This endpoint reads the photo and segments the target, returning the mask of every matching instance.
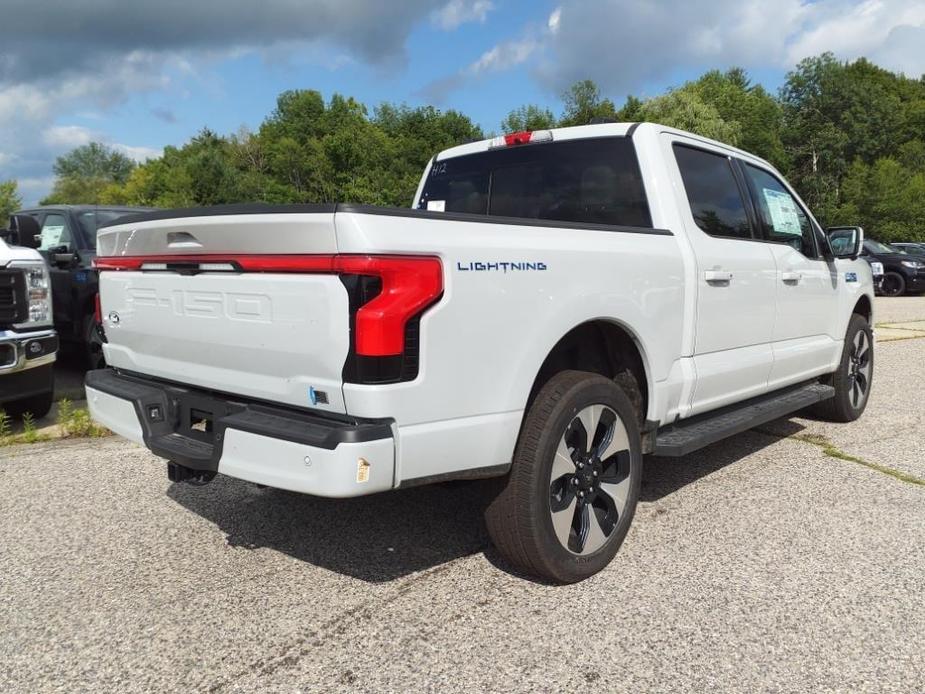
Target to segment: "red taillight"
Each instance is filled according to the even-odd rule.
[[[99,293],[96,293],[94,300],[94,316],[96,324],[99,325],[103,322],[102,321],[101,302]]]
[[[251,272],[361,275],[379,277],[382,285],[381,292],[357,310],[355,341],[357,354],[364,356],[398,356],[404,351],[405,329],[408,321],[437,300],[443,291],[441,262],[437,257],[404,256],[327,255],[216,255],[97,257],[94,264],[99,271],[155,269],[177,270],[227,265],[237,271]]]
[[[345,256],[335,256],[335,271],[341,274],[369,275],[379,277],[382,283],[382,290],[377,296],[358,310],[356,317],[356,353],[365,356],[385,356],[401,354],[404,350],[405,328],[409,320],[436,301],[443,292],[441,260],[434,257],[362,256]]]
[[[513,146],[527,144],[531,141],[533,135],[533,131],[523,131],[504,135],[505,146]]]

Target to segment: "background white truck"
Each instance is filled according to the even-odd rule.
[[[19,228],[25,222],[14,216],[10,228],[0,231],[0,409],[15,417],[29,411],[36,419],[45,416],[51,408],[53,397],[53,367],[58,347],[58,339],[52,325],[52,303],[50,274],[45,262],[38,252],[29,247],[20,247],[21,236],[38,234],[37,227]]]
[[[829,240],[796,194],[768,163],[728,146],[654,124],[608,124],[511,135],[454,148],[435,156],[422,178],[412,210],[349,205],[249,206],[167,211],[127,218],[100,230],[97,242],[107,369],[87,374],[90,410],[100,422],[168,459],[171,479],[204,482],[219,473],[262,484],[317,495],[346,497],[447,479],[499,477],[485,520],[494,543],[516,566],[554,581],[578,581],[608,564],[626,535],[639,493],[642,453],[677,456],[811,404],[833,420],[850,421],[861,415],[869,396],[873,364],[871,271],[858,255],[863,232],[842,227]]]

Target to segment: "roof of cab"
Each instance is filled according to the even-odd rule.
[[[654,133],[668,133],[683,136],[697,141],[705,145],[721,149],[733,155],[759,162],[776,171],[775,167],[768,162],[753,154],[731,145],[690,132],[656,123],[646,122],[626,123],[608,123],[549,129],[553,136],[553,141],[558,142],[575,139],[603,137],[625,137],[645,132]],[[435,161],[488,151],[494,138],[490,138],[453,147],[436,154]]]

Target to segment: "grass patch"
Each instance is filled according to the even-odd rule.
[[[24,413],[22,417],[22,431],[19,433],[13,433],[12,428],[12,419],[4,410],[0,410],[0,447],[18,444],[31,444],[46,441],[50,439],[49,435],[38,431],[36,427],[34,418],[32,414],[28,412]]]
[[[58,402],[57,424],[63,438],[98,438],[111,435],[110,431],[94,422],[86,408],[75,408],[70,400],[65,398]]]
[[[843,452],[822,435],[816,434],[795,434],[788,437],[789,438],[805,442],[820,447],[825,455],[836,459],[858,464],[873,470],[890,476],[900,481],[911,484],[925,486],[925,479],[885,466],[870,462],[858,457]]]
[[[4,410],[0,409],[0,447],[21,444],[32,444],[51,440],[55,438],[97,438],[109,436],[111,432],[93,421],[86,408],[75,408],[71,400],[63,399],[58,403],[57,417],[56,422],[58,436],[37,430],[34,416],[29,412],[22,414],[22,430],[18,433],[13,433],[12,419]]]

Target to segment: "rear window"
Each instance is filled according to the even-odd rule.
[[[96,234],[98,227],[109,223],[129,214],[135,214],[131,211],[121,210],[110,210],[98,209],[78,213],[78,220],[85,232],[88,241],[91,247],[95,249],[96,245]]]
[[[651,227],[651,218],[634,147],[628,138],[613,137],[528,145],[495,150],[433,162],[418,205],[419,209],[566,222],[624,226]]]

